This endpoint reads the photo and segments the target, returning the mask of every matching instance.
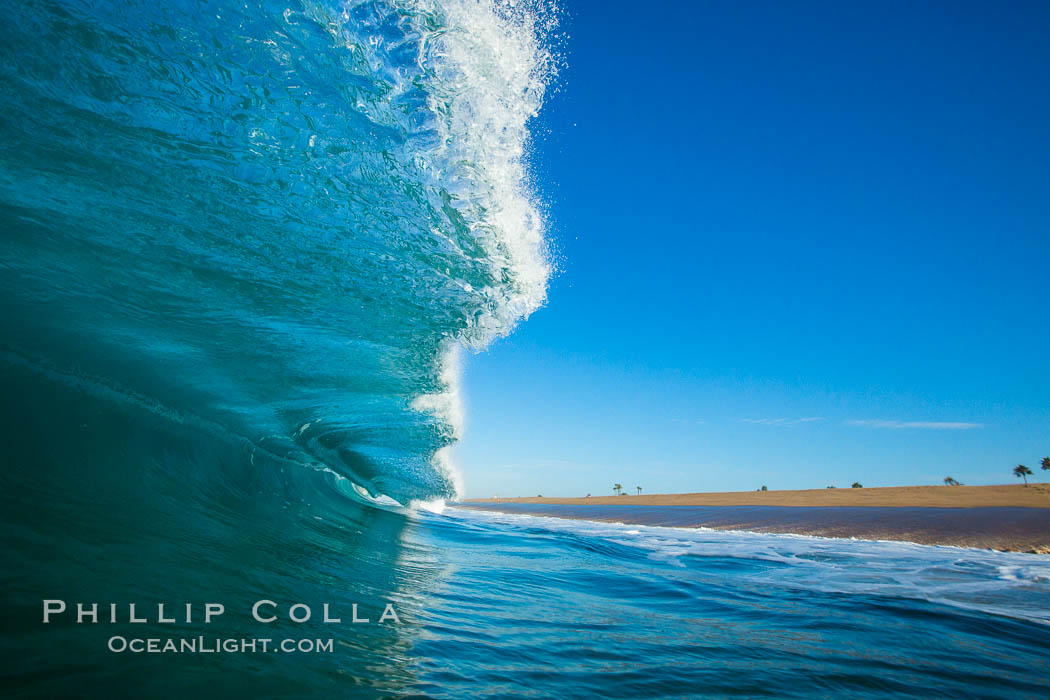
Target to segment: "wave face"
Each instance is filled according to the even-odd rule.
[[[0,685],[10,697],[219,697],[238,698],[848,696],[926,695],[1039,697],[1048,695],[1050,571],[1036,556],[542,519],[448,509],[445,514],[373,506],[381,493],[403,502],[452,495],[457,482],[441,451],[457,437],[455,348],[480,348],[543,303],[548,272],[542,226],[524,169],[529,119],[539,109],[551,67],[544,45],[552,10],[469,0],[273,3],[31,1],[6,5],[0,32],[0,545]],[[332,639],[331,654],[115,654],[106,649],[109,637]],[[198,618],[180,623],[41,623],[41,601],[54,598],[109,607],[197,604]],[[310,604],[311,620],[262,625],[249,618],[252,603]],[[387,602],[397,607],[402,625],[351,624],[353,605],[374,622]],[[228,609],[221,622],[201,623],[199,607],[214,600]],[[319,618],[325,602],[344,623],[331,626]]]
[[[88,393],[129,404],[233,442],[251,444],[252,454],[332,471],[359,486],[348,494],[387,495],[401,502],[455,495],[458,481],[443,452],[459,432],[455,361],[458,347],[480,348],[544,303],[548,268],[541,217],[530,191],[525,165],[529,120],[540,108],[552,64],[544,40],[553,11],[469,0],[230,3],[61,0],[12,5],[0,27],[0,302],[5,360]]]
[[[20,697],[187,697],[386,697],[414,684],[407,648],[422,624],[423,602],[442,576],[429,551],[412,547],[413,520],[381,495],[403,503],[452,496],[459,485],[444,450],[457,438],[456,355],[460,348],[480,348],[543,304],[548,273],[543,227],[527,178],[528,122],[540,107],[551,66],[544,39],[554,10],[475,0],[391,0],[270,3],[32,0],[6,7],[0,30],[0,478],[0,608],[11,612],[0,635],[0,685]],[[331,654],[201,655],[193,658],[109,653],[106,640],[114,634],[160,637],[335,639]],[[217,601],[229,609],[221,623],[105,625],[40,624],[41,599],[145,607]],[[253,602],[262,599],[312,605],[315,615],[305,624],[258,625],[248,616]],[[354,605],[374,621],[388,602],[403,615],[403,625],[328,625],[319,620],[323,602],[348,621]]]

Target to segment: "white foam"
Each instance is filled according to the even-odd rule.
[[[442,391],[417,397],[412,404],[412,409],[434,415],[448,428],[451,440],[457,440],[461,437],[464,425],[461,392],[461,346],[452,342],[446,342],[444,351],[439,357],[439,380]],[[454,464],[451,446],[446,446],[437,450],[431,459],[431,464],[453,487],[455,494],[463,493],[463,484],[461,474]]]
[[[427,94],[440,146],[419,155],[422,165],[458,198],[451,204],[459,210],[492,269],[493,286],[478,290],[466,282],[460,286],[483,302],[472,322],[454,341],[476,351],[507,332],[545,303],[551,269],[543,219],[531,187],[525,159],[529,142],[528,122],[539,113],[548,84],[555,72],[555,63],[546,41],[556,23],[557,12],[553,2],[518,2],[507,0],[417,0],[419,10],[439,17],[446,29],[421,42],[417,59],[432,81]],[[461,359],[458,345],[448,342],[439,360],[440,392],[417,397],[412,404],[414,409],[433,414],[450,427],[450,440],[459,440],[463,431],[463,412],[460,388]],[[462,494],[462,479],[447,447],[436,452],[431,463]]]
[[[756,566],[741,575],[763,584],[839,593],[911,598],[1050,624],[1050,556],[902,542],[848,539],[693,528],[678,528],[589,521],[460,509],[450,510],[457,517],[583,535],[646,551],[652,562],[684,568],[686,557],[739,559],[745,561],[778,563],[776,568]]]
[[[446,501],[443,499],[434,499],[425,501],[417,500],[410,502],[410,509],[415,509],[424,510],[439,515],[445,511],[446,507]]]
[[[556,65],[546,42],[556,22],[557,13],[553,3],[500,0],[443,0],[434,9],[442,15],[449,30],[436,37],[425,54],[438,86],[431,95],[443,146],[436,155],[438,167],[445,170],[444,176],[460,184],[460,206],[470,214],[465,218],[493,264],[496,280],[504,280],[502,289],[481,290],[495,301],[461,340],[473,348],[484,347],[492,338],[505,334],[545,302],[550,268],[543,220],[531,189],[525,159],[530,139],[528,122],[538,114]]]

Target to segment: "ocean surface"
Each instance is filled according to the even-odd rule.
[[[557,10],[542,3],[433,0],[255,3],[31,0],[7,5],[0,28],[0,579],[0,683],[4,697],[482,697],[911,696],[1036,697],[1050,693],[1050,567],[1042,557],[947,548],[580,522],[444,508],[461,487],[447,449],[459,437],[458,354],[485,346],[543,305],[551,266],[542,203],[529,176],[530,126],[554,80]],[[256,638],[333,639],[325,653],[133,653],[108,650],[113,636],[149,638]],[[146,612],[148,622],[77,622],[71,611],[44,625],[41,604],[50,599]],[[279,619],[262,625],[249,614],[256,600],[274,600]],[[190,620],[160,623],[157,604],[197,610]],[[226,614],[208,624],[200,619],[205,603],[222,603]],[[295,603],[312,607],[308,622],[287,618]],[[391,603],[401,623],[376,620]],[[323,603],[343,622],[323,622]],[[351,623],[354,604],[370,623]]]

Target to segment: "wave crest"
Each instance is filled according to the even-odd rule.
[[[0,251],[0,302],[8,331],[7,350],[60,373],[95,377],[107,386],[207,420],[280,456],[329,468],[374,494],[404,501],[454,495],[459,484],[446,452],[461,428],[454,347],[482,348],[544,303],[550,269],[542,218],[526,170],[530,119],[536,115],[555,70],[548,38],[558,13],[549,4],[436,0],[260,5],[129,2],[114,5],[67,0],[18,6],[0,31],[0,77],[13,88],[0,95],[0,218],[8,234]]]

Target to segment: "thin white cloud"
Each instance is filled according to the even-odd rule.
[[[984,427],[982,423],[962,422],[920,421],[910,421],[866,419],[862,420],[846,420],[844,425],[859,427],[890,429],[916,429],[939,430],[969,430]]]
[[[820,421],[824,419],[821,417],[805,417],[796,419],[782,418],[747,418],[739,419],[738,422],[752,424],[784,427]]]

